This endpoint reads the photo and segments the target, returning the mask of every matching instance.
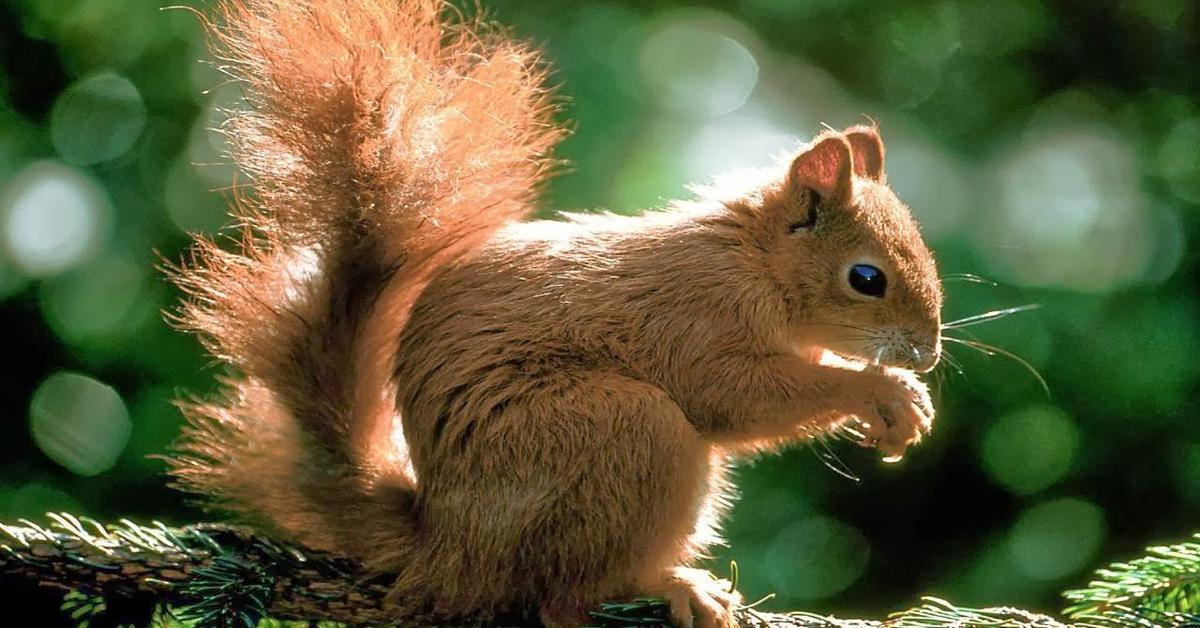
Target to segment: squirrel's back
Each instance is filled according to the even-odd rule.
[[[728,350],[743,351],[769,342],[782,326],[779,297],[750,241],[753,219],[717,200],[704,200],[632,217],[609,214],[571,216],[559,221],[536,221],[509,225],[476,250],[439,269],[415,303],[399,343],[404,358],[397,363],[398,406],[404,415],[404,431],[418,468],[430,470],[442,464],[455,465],[471,448],[497,446],[491,428],[500,426],[500,409],[512,402],[514,391],[552,383],[564,373],[605,372],[658,386],[685,404],[687,374]],[[693,408],[690,417],[703,422],[703,409]]]

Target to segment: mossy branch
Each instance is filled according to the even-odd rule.
[[[23,520],[16,525],[0,525],[0,575],[67,591],[63,609],[79,622],[147,624],[167,618],[202,626],[254,626],[265,620],[325,621],[356,625],[499,625],[536,624],[532,616],[454,618],[402,615],[386,601],[388,578],[370,575],[352,560],[278,541],[245,528],[211,523],[172,528],[159,523],[143,526],[127,520],[108,525],[66,514],[51,514],[49,526]],[[1193,542],[1149,550],[1148,557],[1099,571],[1099,579],[1086,589],[1066,594],[1076,604],[1067,610],[1075,624],[1018,609],[969,609],[928,597],[923,604],[880,621],[838,619],[807,613],[763,613],[748,607],[737,612],[741,624],[752,627],[791,626],[834,628],[925,628],[957,626],[1032,628],[1199,625],[1200,544]],[[590,614],[595,626],[665,626],[668,612],[663,601],[646,599],[606,604]],[[105,614],[123,614],[98,621]]]

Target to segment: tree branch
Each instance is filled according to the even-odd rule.
[[[0,524],[0,572],[43,585],[107,597],[128,598],[149,595],[166,606],[189,609],[191,617],[220,620],[224,612],[245,612],[221,607],[239,597],[252,606],[260,606],[265,615],[280,619],[323,619],[355,624],[385,624],[395,620],[385,603],[386,581],[373,581],[354,561],[274,541],[245,528],[204,523],[175,529],[157,523],[146,527],[126,520],[106,527],[90,519],[57,513],[51,526],[43,527],[24,519],[16,526]],[[237,590],[216,595],[223,587]]]
[[[286,620],[331,621],[357,625],[392,625],[419,626],[451,623],[487,624],[478,617],[451,618],[403,614],[387,602],[388,578],[369,574],[355,561],[272,539],[247,528],[215,524],[200,524],[174,528],[158,523],[147,526],[124,520],[111,526],[65,514],[51,514],[52,524],[44,527],[24,519],[17,525],[0,525],[0,575],[72,592],[63,607],[81,621],[105,609],[128,608],[131,601],[144,603],[143,624],[159,609],[202,626],[254,626],[264,617]],[[922,605],[880,621],[846,620],[805,613],[760,613],[749,607],[738,611],[740,624],[751,627],[894,628],[957,626],[1061,628],[1066,625],[1052,618],[1018,609],[970,609],[928,597]],[[666,625],[667,605],[659,600],[633,600],[626,603],[608,603],[590,614],[593,626]],[[1085,626],[1149,625],[1181,625],[1198,617],[1155,608],[1155,623],[1125,624],[1109,611],[1102,617],[1089,617]],[[536,624],[536,617],[491,617],[492,625]],[[1142,618],[1147,609],[1121,608],[1122,618]],[[1200,565],[1178,564],[1184,572]],[[1160,562],[1155,564],[1160,576],[1165,569]]]

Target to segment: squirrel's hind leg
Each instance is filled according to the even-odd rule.
[[[540,608],[547,624],[570,623],[602,601],[650,595],[668,597],[678,617],[697,617],[697,625],[722,626],[728,622],[712,621],[707,609],[721,606],[704,593],[682,594],[686,585],[676,573],[694,557],[697,527],[724,484],[710,481],[714,473],[712,452],[664,390],[613,373],[558,373],[539,376],[533,384],[527,375],[503,385],[472,390],[463,406],[495,406],[483,396],[508,399],[502,412],[487,417],[469,430],[469,439],[437,444],[434,449],[453,448],[454,452],[429,457],[432,467],[422,472],[423,529],[446,557],[429,562],[458,567],[453,578],[462,582],[489,582],[496,594],[518,595],[512,601]]]

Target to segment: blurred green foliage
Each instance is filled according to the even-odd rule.
[[[1200,224],[1200,96],[1198,6],[1186,0],[1087,2],[1083,0],[877,0],[579,1],[493,0],[491,15],[547,48],[577,131],[560,149],[573,168],[550,188],[546,207],[637,210],[686,193],[684,185],[734,167],[762,165],[828,123],[837,128],[873,117],[883,125],[891,181],[919,217],[947,278],[947,320],[1028,302],[1044,307],[958,333],[1020,354],[1046,377],[1050,395],[1018,363],[955,345],[936,378],[940,415],[933,436],[899,465],[882,465],[871,452],[841,443],[792,450],[740,468],[741,499],[727,528],[730,547],[713,560],[718,571],[736,558],[747,598],[777,593],[765,607],[872,614],[910,605],[925,592],[964,603],[1058,607],[1054,592],[1078,582],[1087,567],[1192,530],[1200,512],[1197,257],[1189,241]],[[208,60],[197,18],[186,10],[161,10],[158,0],[7,0],[0,8],[0,326],[8,368],[0,389],[0,520],[64,509],[109,519],[126,515],[183,522],[204,516],[165,488],[159,460],[180,425],[170,400],[181,391],[205,392],[216,373],[192,339],[171,331],[158,314],[178,298],[155,265],[181,256],[189,231],[216,232],[236,174],[221,155],[220,109],[238,105],[238,92]]]

